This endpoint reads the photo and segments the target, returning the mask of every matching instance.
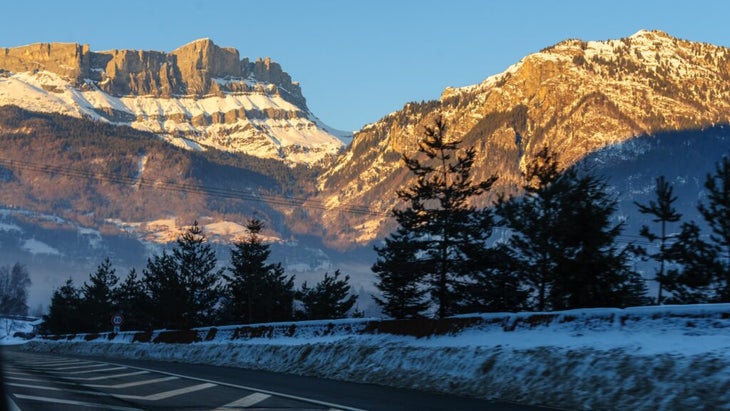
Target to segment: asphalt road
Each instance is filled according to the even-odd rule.
[[[226,367],[163,362],[145,361],[30,353],[10,347],[3,350],[4,389],[11,410],[117,410],[121,411],[144,410],[211,410],[218,411],[244,409],[267,410],[340,410],[345,411],[368,410],[376,411],[435,410],[534,411],[546,409],[409,390],[396,389],[377,385],[349,383],[323,379]]]

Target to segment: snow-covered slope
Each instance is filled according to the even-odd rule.
[[[130,56],[119,51],[94,53],[85,48],[76,51],[82,55],[78,73],[64,71],[68,65],[46,60],[71,53],[57,47],[46,53],[23,55],[14,60],[0,58],[0,105],[15,105],[31,111],[58,113],[129,126],[158,134],[178,146],[198,150],[211,147],[225,151],[244,153],[264,158],[276,158],[292,163],[315,163],[327,156],[337,154],[351,135],[327,127],[309,111],[296,83],[274,63],[268,59],[249,63],[247,59],[239,61],[237,52],[219,48],[206,39],[191,43],[173,52],[176,58],[167,62],[181,67],[153,82],[148,78],[156,75],[154,64],[130,64]],[[197,72],[186,73],[184,69],[186,59],[207,59]],[[137,60],[161,59],[158,52],[138,52]],[[26,48],[35,49],[36,44],[15,49],[5,49],[7,54]],[[90,56],[88,66],[84,65],[83,52]],[[230,67],[214,69],[226,62]],[[122,84],[128,76],[132,80]]]
[[[465,316],[433,323],[362,319],[220,327],[216,329],[198,329],[198,342],[187,344],[132,342],[141,339],[153,342],[166,331],[143,333],[123,332],[110,340],[108,335],[78,335],[58,341],[33,341],[24,347],[29,350],[225,365],[419,389],[523,403],[587,410],[717,410],[730,408],[730,392],[726,389],[730,376],[730,304],[642,307],[622,309],[590,309],[540,313],[502,313]],[[190,333],[168,332],[160,341],[186,342],[179,337],[190,339]]]

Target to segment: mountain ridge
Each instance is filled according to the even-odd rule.
[[[498,193],[519,194],[521,185],[521,170],[544,143],[561,153],[562,166],[574,164],[591,152],[643,135],[703,127],[730,122],[730,50],[723,47],[677,39],[663,32],[642,30],[631,36],[616,40],[598,41],[566,40],[527,56],[501,73],[489,77],[479,84],[444,90],[439,100],[411,103],[356,132],[351,145],[318,180],[320,191],[313,200],[330,205],[316,223],[330,222],[326,236],[330,244],[344,246],[354,243],[367,244],[394,229],[387,213],[398,204],[394,187],[414,181],[397,161],[402,154],[415,155],[422,130],[437,116],[443,116],[447,126],[447,139],[462,139],[464,146],[473,146],[477,153],[473,178],[483,179],[493,174],[500,176],[491,194],[476,201],[479,206],[489,205]],[[368,203],[372,215],[338,216],[338,209]]]
[[[329,128],[308,110],[299,84],[275,62],[268,58],[251,61],[247,58],[240,59],[237,49],[217,46],[211,39],[198,39],[169,52],[128,50],[91,51],[89,46],[76,43],[37,43],[20,47],[0,49],[0,105],[14,105],[34,111],[55,112],[133,127],[158,134],[173,144],[196,150],[204,150],[209,147],[267,158],[276,158],[289,163],[314,163],[337,154],[348,140],[349,135]]]

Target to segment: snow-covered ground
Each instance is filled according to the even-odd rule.
[[[26,335],[33,333],[35,325],[39,324],[42,320],[17,319],[5,317],[0,317],[0,345],[16,345],[28,342],[27,338],[23,338],[17,335],[25,334]]]
[[[50,351],[226,365],[428,390],[525,403],[551,405],[570,409],[661,410],[707,410],[730,409],[730,304],[645,307],[623,309],[592,309],[547,313],[491,314],[464,316],[442,322],[424,321],[418,324],[366,319],[219,327],[214,332],[207,328],[197,330],[199,342],[188,344],[164,344],[134,342],[135,332],[126,332],[113,337],[77,335],[59,341],[35,340],[23,346],[29,351]],[[417,334],[425,329],[442,330],[420,338],[407,334]],[[164,336],[164,330],[146,336],[153,341]]]

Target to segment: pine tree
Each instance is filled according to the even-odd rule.
[[[683,224],[676,241],[670,249],[672,259],[678,267],[671,270],[668,276],[667,288],[671,290],[673,295],[669,302],[686,304],[691,303],[730,302],[730,158],[724,157],[715,167],[715,173],[707,175],[704,186],[707,193],[706,201],[698,203],[698,209],[710,230],[710,236],[705,240],[697,223],[693,222]]]
[[[118,310],[124,317],[124,322],[121,329],[128,330],[143,330],[151,327],[151,318],[149,318],[149,309],[150,303],[145,292],[144,284],[137,274],[136,270],[132,268],[124,280],[117,288],[116,297]]]
[[[440,318],[459,312],[463,298],[460,294],[460,284],[469,280],[473,261],[486,249],[486,241],[491,235],[493,227],[493,217],[489,209],[477,209],[469,204],[469,200],[488,191],[496,179],[495,175],[478,183],[472,182],[470,176],[476,153],[473,146],[456,155],[461,140],[448,141],[445,135],[445,125],[442,118],[437,118],[433,127],[426,127],[424,137],[419,144],[419,157],[402,156],[405,164],[416,177],[416,182],[413,186],[397,192],[399,198],[408,206],[404,209],[394,209],[393,214],[400,228],[382,248],[376,248],[380,258],[374,267],[380,279],[379,288],[393,292],[398,291],[387,282],[406,282],[409,296],[399,297],[402,301],[412,301],[410,312],[420,313],[420,303],[415,282],[422,285],[429,293],[436,306],[436,315]],[[404,258],[413,263],[412,269],[419,278],[405,278],[402,267],[393,258]],[[403,250],[390,250],[400,246]]]
[[[696,304],[713,302],[716,296],[718,273],[722,271],[716,248],[701,238],[701,231],[698,225],[693,222],[683,223],[675,242],[669,247],[668,252],[670,259],[679,267],[668,270],[665,284],[666,290],[672,294],[667,300],[668,303],[677,304]]]
[[[263,222],[253,218],[247,223],[248,238],[235,244],[234,248],[231,253],[231,265],[228,269],[231,275],[225,277],[228,281],[226,292],[228,301],[227,308],[227,316],[234,321],[247,323],[281,321],[293,319],[294,284],[294,276],[287,278],[281,265],[267,263],[270,253],[269,245],[263,243],[259,235],[263,228]]]
[[[664,299],[662,293],[665,287],[666,280],[666,275],[665,264],[670,257],[669,252],[671,235],[667,233],[667,224],[677,222],[681,217],[672,204],[677,200],[677,196],[673,196],[673,188],[671,184],[666,181],[664,175],[657,178],[655,187],[656,201],[651,200],[646,205],[635,202],[638,208],[640,213],[653,215],[654,217],[652,221],[660,224],[660,230],[659,234],[653,233],[647,225],[642,225],[639,234],[651,243],[659,241],[659,249],[657,253],[648,254],[645,247],[636,247],[640,255],[647,255],[652,259],[660,263],[655,279],[658,284],[657,304],[662,304]]]
[[[372,267],[377,279],[376,287],[380,290],[382,297],[373,296],[374,301],[381,307],[384,314],[397,319],[412,318],[422,318],[429,307],[429,303],[427,299],[427,291],[421,283],[422,279],[421,268],[419,268],[420,261],[416,260],[417,250],[413,249],[414,244],[410,239],[409,233],[403,227],[399,227],[395,233],[391,234],[390,238],[386,238],[384,247],[374,247],[380,257]]]
[[[115,288],[119,280],[108,256],[97,268],[97,270],[89,276],[89,283],[85,282],[81,288],[82,300],[82,309],[85,315],[85,331],[90,332],[94,332],[105,331],[111,328],[110,321],[112,316],[117,309],[116,304]]]
[[[350,293],[349,275],[345,275],[344,279],[339,279],[341,273],[338,268],[331,277],[327,272],[324,276],[324,279],[311,288],[304,281],[298,294],[298,299],[302,302],[303,308],[302,317],[307,320],[344,318],[357,301],[357,296]]]
[[[43,316],[43,322],[41,326],[42,332],[52,334],[62,334],[80,332],[79,327],[83,313],[81,306],[81,297],[79,289],[75,287],[70,277],[63,285],[54,291],[51,300],[47,314]]]
[[[710,229],[709,244],[714,249],[717,256],[717,269],[715,273],[717,285],[714,300],[716,302],[730,302],[730,158],[725,157],[715,166],[715,174],[708,174],[704,186],[707,191],[707,203],[700,202],[697,207]]]
[[[519,277],[528,288],[534,299],[533,307],[539,311],[545,311],[548,307],[548,298],[555,276],[555,272],[562,246],[554,230],[560,226],[560,211],[559,194],[555,184],[560,177],[557,155],[546,146],[535,154],[534,159],[528,164],[523,174],[525,195],[521,198],[500,196],[495,212],[501,219],[500,223],[508,228],[512,233],[507,245],[505,255],[513,269],[517,271]]]
[[[557,155],[545,146],[536,155],[534,161],[527,166],[525,174],[524,197],[501,198],[497,206],[497,214],[512,234],[505,246],[510,250],[506,254],[535,299],[534,307],[538,310],[604,306],[619,306],[634,305],[643,301],[644,284],[639,275],[628,267],[628,249],[618,249],[615,239],[621,232],[623,224],[610,221],[616,209],[616,200],[609,195],[604,180],[587,173],[582,175],[574,168],[559,172]]]
[[[148,294],[150,303],[147,307],[146,315],[150,317],[152,327],[176,329],[184,328],[186,324],[184,316],[185,307],[179,303],[186,301],[186,291],[185,286],[178,272],[178,267],[175,258],[163,250],[162,255],[156,255],[149,259],[143,273],[143,283]]]
[[[222,277],[223,269],[216,269],[217,259],[212,247],[207,243],[201,227],[196,220],[177,240],[176,245],[173,249],[173,253],[179,272],[179,276],[185,291],[184,297],[178,304],[183,313],[183,328],[190,328],[205,325],[214,318],[216,305],[219,300],[221,293],[220,281]]]

